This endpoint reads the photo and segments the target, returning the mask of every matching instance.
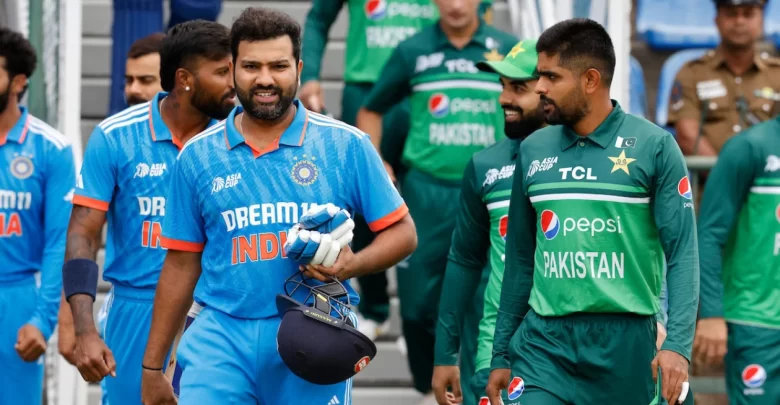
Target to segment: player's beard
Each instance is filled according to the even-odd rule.
[[[519,107],[511,105],[502,105],[503,110],[514,110],[520,112],[521,120],[515,121],[505,120],[505,124],[504,131],[507,138],[512,139],[518,139],[523,140],[542,127],[544,123],[544,112],[540,103],[535,110],[524,110]]]
[[[209,117],[219,120],[223,120],[228,117],[233,108],[233,103],[226,103],[226,100],[234,97],[235,93],[231,89],[217,98],[203,90],[198,86],[196,81],[195,89],[192,96],[191,103],[200,112]]]
[[[298,89],[298,82],[294,81],[284,92],[280,86],[254,86],[245,92],[236,86],[236,93],[238,98],[247,113],[260,120],[267,121],[274,121],[284,116],[292,104]],[[279,96],[278,100],[274,103],[269,104],[265,103],[254,102],[253,97],[255,93],[264,90],[273,92]]]
[[[138,96],[132,95],[130,96],[126,96],[126,102],[129,108],[130,107],[134,106],[140,104],[150,100],[145,100]]]
[[[547,124],[552,125],[562,125],[572,127],[585,117],[589,112],[589,108],[587,100],[581,88],[576,85],[570,92],[560,99],[560,104],[544,95],[540,95],[540,102],[542,109],[546,105],[553,105],[553,112],[544,112],[544,118]]]
[[[5,90],[4,92],[0,93],[0,114],[2,114],[8,106],[10,98],[10,83]]]

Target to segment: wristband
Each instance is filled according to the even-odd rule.
[[[145,370],[154,371],[162,371],[162,368],[151,368],[146,366],[142,364],[142,368]]]
[[[96,297],[99,269],[97,263],[89,259],[79,258],[77,259],[72,259],[64,263],[62,270],[63,287],[66,301],[72,296],[78,294],[85,294],[91,296],[94,302]]]

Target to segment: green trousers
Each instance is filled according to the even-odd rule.
[[[401,164],[401,155],[409,128],[409,106],[407,100],[391,109],[383,118],[383,134],[381,148],[382,155],[394,168],[396,174],[402,175],[405,170]],[[366,318],[381,323],[389,318],[389,298],[387,290],[388,284],[385,273],[378,273],[357,278],[360,287],[361,297],[359,311]],[[342,121],[351,125],[355,125],[358,111],[374,85],[368,83],[346,83],[342,95]],[[355,219],[355,227],[352,247],[356,252],[367,246],[373,241],[374,235],[366,223],[364,218],[358,215]]]
[[[459,362],[461,386],[463,397],[463,401],[462,405],[478,405],[480,394],[484,392],[484,388],[475,392],[470,382],[476,373],[476,359],[478,347],[479,323],[482,317],[484,308],[484,295],[491,268],[488,267],[483,271],[479,286],[473,298],[473,303],[468,308],[465,314],[461,332],[460,333],[460,355]]]
[[[417,250],[406,260],[397,266],[398,282],[398,293],[400,301],[403,332],[408,350],[408,360],[415,387],[421,393],[430,392],[434,358],[435,331],[438,314],[438,307],[452,235],[454,231],[460,193],[460,185],[452,182],[445,182],[411,168],[406,176],[402,185],[402,193],[416,226],[418,241]],[[472,321],[473,327],[472,333],[477,334],[476,322]]]
[[[730,405],[775,405],[780,404],[780,330],[732,323],[728,323],[728,350],[725,358],[727,391]]]

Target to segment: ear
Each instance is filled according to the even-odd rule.
[[[175,87],[179,87],[183,90],[188,91],[187,89],[192,90],[194,85],[194,78],[192,74],[187,70],[183,68],[176,69],[175,77],[176,77],[175,83]]]
[[[13,95],[17,95],[22,94],[25,90],[28,84],[28,79],[22,74],[18,74],[11,80],[10,87],[10,93]]]
[[[298,75],[298,86],[300,89],[301,83],[301,73],[304,65],[303,60],[299,60],[298,65],[298,71],[297,69]]]
[[[599,71],[594,68],[590,68],[583,73],[582,78],[584,89],[586,94],[592,94],[596,92],[601,85],[601,75]]]

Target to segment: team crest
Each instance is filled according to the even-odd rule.
[[[312,184],[317,180],[319,173],[319,169],[315,164],[316,158],[312,156],[309,158],[304,154],[303,159],[293,158],[298,161],[294,165],[291,171],[292,179],[298,184],[304,186],[308,186]]]
[[[23,156],[18,156],[11,162],[10,166],[10,170],[13,176],[18,179],[23,180],[29,178],[33,174],[34,170],[34,166],[32,161],[29,157]]]

